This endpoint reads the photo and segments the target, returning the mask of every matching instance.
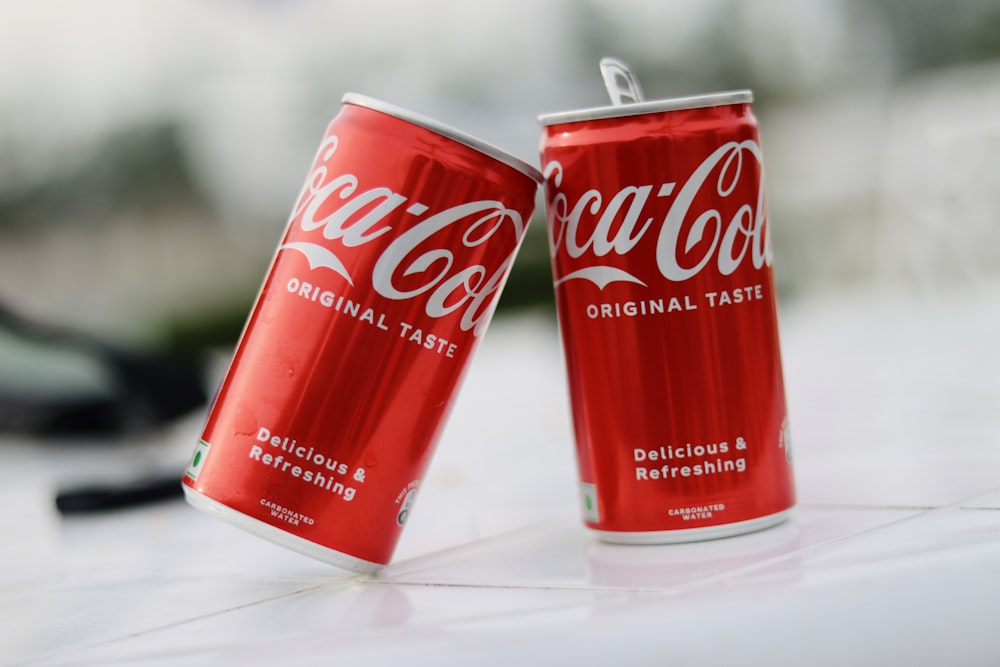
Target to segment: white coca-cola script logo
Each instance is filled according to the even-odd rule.
[[[749,255],[756,270],[772,262],[769,233],[766,223],[762,181],[758,179],[754,202],[733,201],[738,184],[751,172],[744,163],[745,158],[761,162],[760,148],[754,140],[726,143],[713,152],[693,171],[674,198],[660,226],[655,251],[656,263],[660,274],[667,280],[681,282],[693,277],[713,261],[721,275],[730,275]],[[614,264],[614,257],[630,254],[653,225],[653,217],[643,217],[643,211],[653,192],[653,184],[624,187],[606,202],[598,189],[588,190],[571,206],[565,193],[559,191],[563,177],[563,166],[557,161],[551,161],[543,168],[547,186],[554,193],[549,202],[549,246],[554,259],[562,252],[572,259],[586,261],[589,265],[560,275],[555,284],[577,279],[590,281],[602,289],[612,282],[624,281],[646,285],[641,279]],[[677,183],[668,182],[659,185],[654,197],[663,198],[673,196]],[[714,205],[735,211],[727,220]],[[697,197],[713,187],[712,197]],[[697,210],[696,199],[705,209]]]
[[[331,175],[326,164],[338,148],[339,138],[332,134],[325,139],[318,152],[319,164],[309,176],[289,219],[290,226],[298,219],[298,227],[305,232],[318,234],[347,248],[354,248],[371,242],[394,230],[389,218],[405,213],[419,219],[416,223],[406,220],[406,230],[395,235],[375,261],[371,277],[372,286],[381,296],[394,300],[409,300],[426,294],[424,310],[429,317],[438,318],[465,308],[460,323],[461,329],[479,335],[488,322],[492,303],[514,258],[525,227],[521,214],[494,200],[473,201],[428,214],[428,206],[415,201],[400,210],[411,198],[385,186],[362,190],[354,174]],[[355,278],[330,244],[297,239],[283,244],[277,250],[295,250],[307,258],[311,269],[325,268],[337,273],[353,286]],[[480,264],[457,267],[456,250],[475,248],[491,241],[510,244],[499,266],[489,268]],[[506,225],[512,225],[511,234],[498,233]]]

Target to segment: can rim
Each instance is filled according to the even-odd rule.
[[[707,94],[648,101],[616,106],[602,106],[569,111],[544,114],[538,116],[538,121],[544,126],[566,123],[641,115],[661,112],[693,109],[753,102],[752,90],[744,89]]]
[[[368,108],[397,118],[428,130],[462,144],[517,170],[541,184],[544,180],[540,171],[528,163],[489,143],[476,138],[450,126],[376,98],[349,92],[343,96],[342,103]]]

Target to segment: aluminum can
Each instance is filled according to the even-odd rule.
[[[541,175],[535,168],[459,131],[378,100],[349,93],[325,134],[241,336],[182,482],[189,502],[247,530],[321,560],[355,571],[370,572],[389,562],[468,363],[489,322],[533,210]]]
[[[654,101],[544,115],[541,148],[549,238],[559,322],[565,356],[581,486],[582,513],[585,524],[606,541],[626,543],[676,542],[715,538],[762,528],[783,520],[794,503],[790,443],[780,355],[772,255],[763,184],[761,148],[749,90]]]

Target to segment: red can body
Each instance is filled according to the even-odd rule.
[[[748,90],[710,96],[642,103],[541,116],[544,131],[541,150],[557,307],[566,362],[581,483],[582,512],[585,524],[607,540],[630,543],[685,541],[723,536],[760,528],[780,521],[794,503],[790,443],[780,355],[772,255],[763,186],[761,152]]]
[[[388,563],[469,360],[490,319],[533,210],[541,174],[528,165],[442,125],[369,98],[347,94],[340,112],[330,123],[249,318],[183,481],[190,502],[250,531],[317,558],[360,572]]]

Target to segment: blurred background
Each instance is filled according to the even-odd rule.
[[[33,319],[58,323],[117,344],[180,351],[231,345],[237,337],[320,138],[347,90],[374,96],[456,127],[537,165],[538,113],[607,104],[597,65],[604,54],[630,62],[650,99],[752,87],[762,136],[780,296],[785,303],[815,299],[833,291],[888,286],[932,296],[970,289],[988,289],[1000,272],[1000,169],[1000,4],[994,0],[704,0],[694,2],[660,0],[344,1],[295,0],[1,0],[0,5],[0,302]],[[543,219],[539,210],[502,300],[500,314],[528,307],[548,307],[552,297]],[[27,356],[0,333],[0,371],[10,379]]]

